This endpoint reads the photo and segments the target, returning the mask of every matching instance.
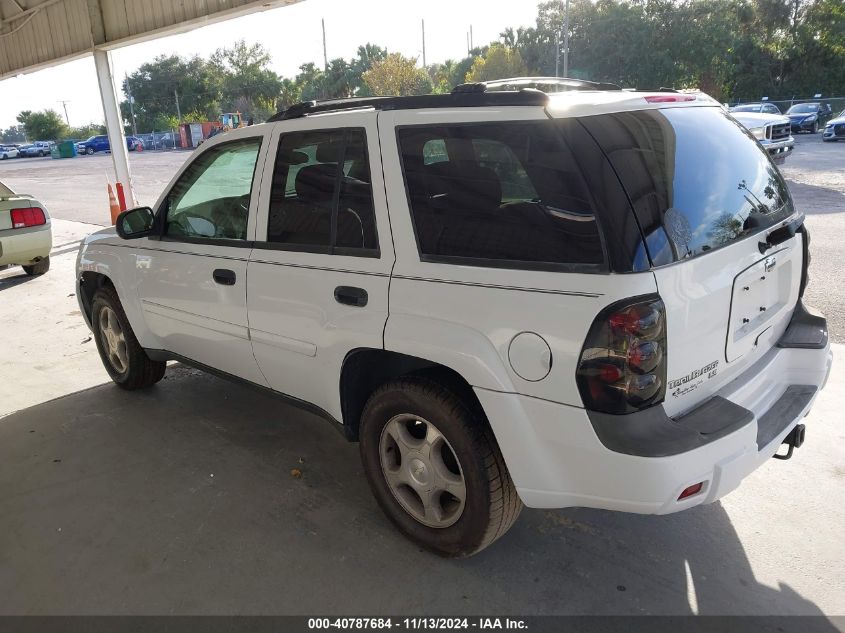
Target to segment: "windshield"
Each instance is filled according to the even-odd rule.
[[[744,105],[740,105],[730,108],[730,112],[760,112],[762,108],[762,104],[746,104]]]
[[[787,113],[789,114],[794,113],[816,113],[819,109],[819,104],[798,104],[790,107]]]
[[[759,144],[734,120],[719,107],[688,107],[632,112],[584,117],[582,121],[604,149],[627,190],[646,241],[646,250],[638,254],[639,265],[661,265],[702,255],[754,234],[790,216],[793,212],[792,202],[784,180]]]

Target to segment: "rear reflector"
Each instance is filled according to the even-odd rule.
[[[666,103],[683,102],[696,101],[696,95],[690,95],[678,94],[676,95],[656,95],[643,97],[649,103]]]
[[[703,488],[704,482],[700,482],[690,486],[683,490],[679,497],[678,496],[678,501],[688,498],[699,493]]]
[[[10,212],[12,224],[12,228],[24,228],[46,224],[45,214],[41,208],[34,207],[22,208],[12,209]]]

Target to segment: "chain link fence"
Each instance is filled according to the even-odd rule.
[[[762,102],[775,105],[782,113],[786,113],[789,108],[796,104],[812,102],[816,103],[829,104],[834,115],[834,117],[845,110],[845,95],[839,96],[831,96],[825,95],[819,98],[812,96],[794,96],[787,98],[769,98],[764,101],[761,99],[741,99],[729,101],[728,105],[732,107],[738,105],[745,103],[758,103]]]

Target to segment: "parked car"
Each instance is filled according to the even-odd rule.
[[[51,220],[46,208],[31,196],[15,192],[0,181],[0,268],[19,264],[29,276],[45,274],[49,269],[52,241]]]
[[[757,103],[752,103],[740,104],[730,107],[729,110],[732,113],[754,113],[780,115],[783,113],[775,104],[766,102],[759,102]]]
[[[787,111],[786,116],[788,116],[791,122],[792,132],[798,132],[805,131],[816,134],[832,116],[831,105],[814,102],[812,103],[802,103],[791,106]]]
[[[42,157],[50,155],[51,150],[54,143],[49,141],[37,141],[31,144],[25,145],[19,150],[21,157]]]
[[[823,132],[822,139],[824,141],[836,141],[845,139],[845,109],[834,118],[827,122]]]
[[[78,154],[93,154],[97,152],[110,152],[110,143],[107,135],[96,135],[80,143],[76,144]],[[139,149],[143,149],[143,142],[138,138],[134,136],[126,136],[127,148],[130,152]]]
[[[4,160],[8,159],[17,158],[19,155],[19,151],[17,147],[13,145],[0,145],[0,160]]]
[[[359,99],[293,106],[265,123],[208,139],[183,166],[154,205],[123,212],[115,225],[85,238],[77,260],[77,297],[108,374],[123,389],[147,388],[163,378],[168,360],[179,360],[257,387],[329,420],[360,446],[363,469],[378,503],[397,528],[421,546],[445,556],[469,555],[491,544],[512,526],[523,504],[539,508],[582,506],[649,514],[667,514],[718,500],[786,445],[787,456],[804,441],[804,418],[827,379],[832,360],[825,319],[803,305],[809,263],[808,232],[782,177],[761,148],[714,100],[699,94],[605,90],[585,81],[583,88],[550,96],[536,90],[486,92],[483,83],[459,87],[453,94]]]
[[[775,164],[783,164],[794,148],[795,141],[791,134],[791,123],[789,118],[785,116],[753,112],[731,110],[731,115],[738,121],[754,136],[767,152]]]

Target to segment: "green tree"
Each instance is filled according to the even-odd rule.
[[[400,53],[392,53],[383,59],[374,63],[370,69],[363,74],[362,78],[372,95],[394,96],[417,95],[430,93],[432,89],[432,84],[427,72],[416,67],[416,59],[403,57]]]
[[[269,68],[271,56],[261,43],[248,44],[242,39],[231,46],[218,49],[212,56],[209,63],[220,82],[222,109],[227,112],[240,111],[245,117],[260,120],[266,119],[267,111],[274,109],[275,103],[281,92],[283,85],[282,79]]]
[[[528,74],[528,68],[522,58],[518,49],[509,47],[495,42],[488,49],[485,54],[475,57],[469,71],[466,75],[466,82],[478,82],[513,77],[524,76]]]
[[[21,124],[16,126],[11,126],[4,130],[0,131],[0,142],[7,143],[21,143],[26,141],[26,136],[25,129]]]
[[[202,120],[216,120],[221,112],[220,104],[222,97],[222,80],[217,69],[207,60],[198,57],[186,58],[177,55],[161,56],[142,65],[123,82],[124,93],[134,96],[134,109],[139,133],[157,129],[167,129],[160,124],[177,115],[176,99],[178,94],[179,108],[182,113],[197,113]],[[125,122],[130,120],[129,104],[125,101],[120,105]]]
[[[57,140],[61,138],[65,132],[67,127],[64,120],[59,113],[53,110],[45,110],[41,111],[23,111],[18,114],[17,121],[23,125],[27,139],[32,140]]]

